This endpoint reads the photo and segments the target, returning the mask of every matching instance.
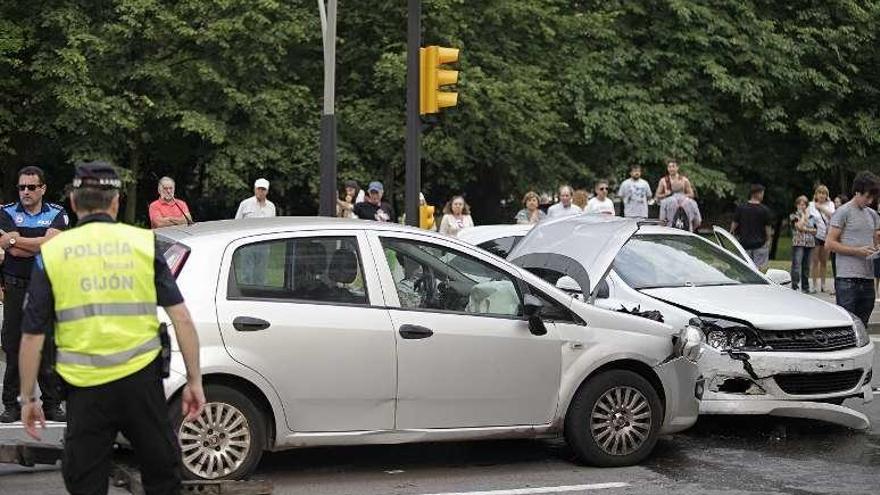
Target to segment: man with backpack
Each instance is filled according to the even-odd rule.
[[[700,225],[702,220],[697,202],[685,194],[686,186],[682,181],[678,181],[671,184],[672,195],[662,200],[660,207],[660,211],[659,218],[661,225],[688,231],[693,233]]]

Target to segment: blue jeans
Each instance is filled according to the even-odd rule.
[[[866,325],[867,325],[875,303],[875,293],[873,279],[849,278],[837,278],[835,281],[836,301],[838,305],[846,309],[855,315]]]
[[[810,261],[810,255],[813,248],[802,246],[792,246],[792,253],[791,273],[792,287],[795,291],[799,288],[805,292],[809,291]]]

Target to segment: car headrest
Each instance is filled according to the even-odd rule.
[[[334,282],[345,284],[350,284],[357,278],[358,272],[358,260],[356,252],[349,248],[344,247],[336,250],[332,256],[328,274],[330,279]]]

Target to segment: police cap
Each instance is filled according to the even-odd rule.
[[[73,188],[80,188],[89,187],[103,189],[117,189],[121,188],[121,181],[114,167],[107,162],[103,161],[93,161],[89,162],[77,162],[73,183],[72,184]]]

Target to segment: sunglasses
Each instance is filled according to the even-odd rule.
[[[601,187],[597,189],[599,190],[603,190],[604,191],[609,189],[606,187]]]
[[[17,186],[19,191],[23,191],[27,190],[30,191],[34,191],[38,188],[42,187],[44,185],[42,184],[37,184],[39,185],[31,184],[20,184]]]

